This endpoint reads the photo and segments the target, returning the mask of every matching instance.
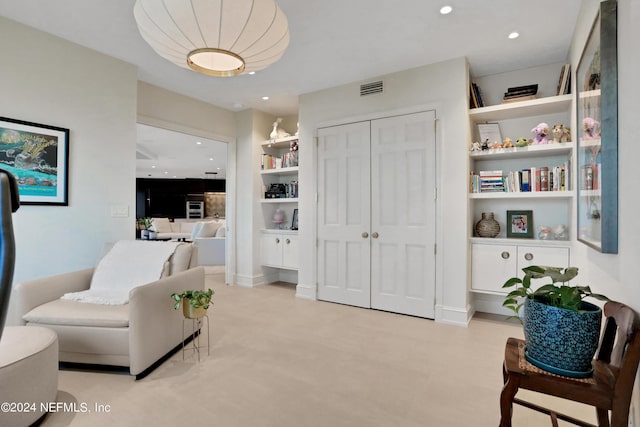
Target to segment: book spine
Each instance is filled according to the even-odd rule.
[[[540,170],[540,191],[549,191],[549,171],[548,167],[541,167]]]

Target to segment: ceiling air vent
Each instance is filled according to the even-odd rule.
[[[382,93],[383,91],[383,81],[376,81],[378,82],[373,82],[369,83],[361,84],[360,89],[360,96],[364,96]]]

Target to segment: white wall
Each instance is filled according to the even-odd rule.
[[[3,59],[0,69],[0,110],[5,117],[62,127],[70,129],[69,192],[69,206],[22,206],[13,217],[17,252],[14,283],[33,278],[69,271],[94,265],[104,242],[135,237],[135,172],[136,68],[129,64],[0,17],[0,55]],[[112,206],[128,207],[129,215],[125,218],[110,217]]]
[[[259,200],[262,190],[262,185],[259,173],[260,169],[260,143],[267,139],[275,118],[268,114],[255,110],[246,110],[237,114],[238,142],[238,227],[238,265],[236,279],[237,283],[244,286],[252,286],[264,283],[264,279],[260,267],[259,250],[259,229],[264,227]]]
[[[457,324],[466,325],[469,315],[466,266],[467,262],[467,178],[464,172],[467,159],[467,143],[469,131],[467,109],[467,64],[464,58],[453,60],[383,76],[384,94],[364,97],[359,97],[359,82],[304,95],[299,99],[300,141],[300,211],[299,215],[301,268],[299,272],[298,296],[314,299],[316,287],[316,213],[315,192],[317,187],[316,178],[316,151],[313,143],[317,128],[322,125],[383,116],[390,113],[417,111],[425,108],[437,110],[437,144],[439,188],[438,193],[438,242],[436,300],[436,320]],[[376,81],[380,78],[370,78],[366,82]]]

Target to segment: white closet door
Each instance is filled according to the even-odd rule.
[[[370,308],[370,125],[368,121],[352,124],[319,129],[318,136],[318,299]]]
[[[434,196],[436,181],[435,158],[435,112],[431,111],[371,121],[371,168],[372,172],[371,209],[371,281],[371,308],[430,318],[434,318],[435,268],[435,219],[436,205]]]

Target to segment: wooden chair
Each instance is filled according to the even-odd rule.
[[[500,427],[510,427],[513,403],[550,415],[553,426],[558,426],[558,419],[583,427],[597,427],[583,421],[515,397],[520,388],[579,402],[596,407],[599,427],[627,427],[633,386],[640,358],[640,320],[638,314],[628,307],[618,302],[607,302],[603,308],[606,319],[604,331],[596,357],[592,363],[594,370],[592,378],[576,379],[556,375],[538,368],[528,363],[524,357],[524,341],[514,338],[509,338],[506,345],[503,369],[504,385],[500,396],[501,418]],[[609,410],[612,414],[609,422]]]

